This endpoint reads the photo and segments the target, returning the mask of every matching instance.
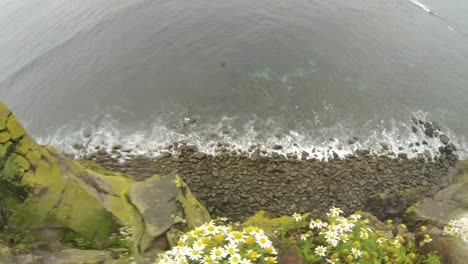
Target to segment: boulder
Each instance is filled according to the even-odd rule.
[[[418,204],[413,207],[410,213],[411,218],[425,222],[429,222],[440,227],[447,224],[451,220],[455,220],[468,215],[468,174],[462,168],[468,164],[468,161],[463,161],[458,166],[458,172],[455,176],[455,180],[453,184],[441,190],[433,197],[429,197],[424,199]]]
[[[22,125],[19,122],[15,116],[11,115],[8,120],[7,123],[7,128],[11,136],[11,139],[14,141],[18,140],[19,138],[23,136],[26,132]]]

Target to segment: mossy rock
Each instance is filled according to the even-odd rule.
[[[186,221],[189,229],[193,229],[206,223],[211,221],[212,219],[209,213],[206,209],[195,197],[192,193],[189,188],[183,180],[178,176],[177,176],[175,181],[177,186],[179,189],[178,200],[183,210],[183,217]]]
[[[9,182],[13,182],[20,178],[30,167],[30,165],[29,161],[24,158],[23,156],[16,154],[11,154],[7,159],[4,164],[3,168],[0,173],[0,177],[4,180]]]
[[[9,131],[2,131],[4,132],[0,132],[0,143],[4,143],[8,142],[11,138],[11,135],[7,132]]]
[[[11,139],[15,141],[16,140],[20,138],[27,133],[26,132],[26,131],[20,123],[15,116],[10,116],[10,117],[7,122],[7,128],[11,136]]]
[[[11,113],[11,112],[8,107],[1,102],[0,103],[0,117],[5,117],[5,118],[9,116]]]
[[[243,223],[242,222],[242,226],[255,226],[261,228],[266,232],[272,235],[274,231],[277,230],[282,227],[294,225],[295,221],[292,217],[288,216],[283,216],[276,218],[271,218],[267,215],[265,211],[261,210],[256,214]]]
[[[8,142],[4,143],[0,143],[0,168],[2,168],[8,152],[8,150],[12,143],[11,142]]]
[[[100,174],[110,176],[123,175],[106,169],[100,165],[92,161],[79,159],[75,161],[81,165],[81,166],[89,170],[100,173]]]
[[[25,135],[18,143],[15,149],[16,153],[17,153],[24,156],[29,152],[32,151],[37,151],[39,150],[39,146],[37,144],[34,139],[27,135]]]
[[[6,122],[7,124],[7,118],[2,116],[0,116],[0,130],[5,130],[7,127]]]
[[[62,170],[57,159],[48,156],[48,161],[42,160],[38,162],[36,170],[34,174],[24,175],[22,183],[35,189],[35,191],[26,199],[22,205],[17,208],[11,218],[14,223],[22,227],[30,230],[48,228],[68,228],[78,233],[84,238],[95,242],[97,246],[105,244],[111,234],[117,232],[119,226],[112,214],[103,207],[99,199],[87,191],[80,180],[76,178],[72,170],[69,168]]]

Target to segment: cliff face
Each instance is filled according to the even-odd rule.
[[[86,168],[77,162],[69,159],[50,147],[40,146],[31,138],[8,108],[0,102],[0,213],[0,226],[7,225],[33,231],[40,231],[46,229],[59,229],[63,233],[70,232],[93,243],[94,247],[106,247],[113,233],[118,233],[118,228],[124,226],[130,229],[136,251],[144,251],[150,247],[154,239],[162,236],[174,225],[186,218],[189,228],[210,220],[210,216],[187,189],[186,185],[178,179],[177,175],[154,176],[143,182],[137,182],[125,176],[111,173],[107,174],[105,170],[100,173]],[[165,212],[163,216],[159,212]]]

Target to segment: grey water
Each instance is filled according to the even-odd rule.
[[[419,0],[361,1],[337,0],[263,0],[259,1],[237,0],[214,1],[206,0],[81,0],[3,0],[0,4],[0,100],[12,108],[33,135],[43,143],[51,144],[68,151],[74,143],[84,143],[88,146],[121,144],[144,153],[156,153],[163,146],[173,141],[186,140],[206,148],[219,140],[245,147],[257,143],[268,145],[279,143],[290,149],[309,149],[330,144],[331,137],[336,147],[354,135],[359,138],[358,146],[378,149],[381,142],[387,142],[394,148],[402,146],[409,150],[408,144],[425,139],[422,133],[411,134],[409,117],[438,121],[463,153],[467,153],[468,109],[468,1]]]

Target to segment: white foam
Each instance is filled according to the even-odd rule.
[[[438,138],[429,138],[423,135],[422,131],[418,133],[411,133],[411,121],[402,122],[395,120],[369,120],[366,124],[356,127],[350,119],[329,127],[321,126],[321,116],[315,115],[310,122],[314,126],[320,128],[312,130],[308,127],[298,128],[286,131],[282,130],[274,119],[262,120],[254,116],[247,122],[236,128],[233,124],[240,121],[235,117],[225,117],[215,123],[209,124],[200,124],[196,123],[185,127],[180,126],[168,127],[164,119],[155,119],[148,128],[141,127],[133,129],[125,128],[108,115],[104,119],[97,124],[87,122],[76,127],[69,125],[57,129],[55,133],[47,137],[38,137],[38,143],[52,145],[65,152],[81,156],[95,152],[97,147],[111,152],[113,146],[119,145],[130,154],[154,157],[165,151],[164,147],[173,142],[185,142],[199,146],[200,151],[208,153],[214,153],[217,142],[229,143],[233,149],[247,150],[250,146],[259,144],[265,149],[271,152],[271,147],[278,144],[283,146],[282,152],[300,155],[303,150],[310,153],[310,157],[327,160],[333,156],[333,151],[340,157],[355,153],[359,149],[369,149],[373,154],[381,155],[403,152],[407,153],[409,157],[415,157],[426,150],[430,151],[434,157],[438,152],[438,148],[441,144]],[[465,137],[457,138],[451,130],[444,127],[443,132],[448,135],[458,149],[461,158],[467,158],[468,149]],[[426,119],[428,113],[416,112],[411,115],[422,120]],[[427,141],[427,145],[409,147],[409,143]],[[74,143],[84,144],[85,149],[78,151],[73,148]],[[347,140],[354,136],[358,136],[359,140],[354,144],[349,144]],[[388,146],[389,151],[383,151],[382,142]],[[227,129],[229,133],[224,133]]]
[[[410,2],[411,2],[419,7],[425,11],[429,13],[433,13],[429,7],[415,0],[410,0]]]

